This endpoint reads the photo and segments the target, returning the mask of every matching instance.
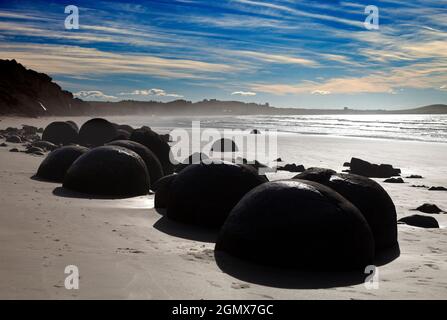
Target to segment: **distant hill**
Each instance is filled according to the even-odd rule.
[[[0,60],[0,114],[12,114],[29,116],[50,115],[57,115],[76,114],[89,107],[88,103],[73,97],[72,93],[62,90],[60,86],[53,82],[51,78],[46,74],[27,69],[22,65],[14,60]]]
[[[116,102],[108,102],[94,101],[86,102],[73,97],[72,93],[61,89],[48,75],[28,69],[14,60],[0,60],[0,115],[16,115],[29,116],[58,115],[62,116],[71,115],[174,115],[178,116],[187,115],[299,115],[336,114],[447,114],[447,105],[439,104],[404,110],[358,110],[345,108],[341,109],[315,109],[293,108],[280,108],[272,107],[268,104],[246,103],[238,101],[221,101],[213,99],[194,102],[183,100],[178,100],[170,102],[146,101],[138,101],[128,100]]]

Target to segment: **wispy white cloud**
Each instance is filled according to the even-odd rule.
[[[332,93],[330,91],[322,90],[315,90],[310,93],[313,95],[328,95]]]
[[[181,98],[184,96],[174,93],[167,93],[165,90],[156,88],[151,88],[153,89],[149,89],[135,90],[131,92],[122,92],[118,95],[127,96],[147,96],[166,97]]]
[[[236,92],[232,92],[231,95],[249,96],[256,96],[256,93],[255,92],[245,91],[234,91]]]
[[[91,91],[80,91],[73,94],[76,97],[85,100],[97,100],[106,101],[115,100],[118,98],[117,97],[110,95],[105,94],[101,91],[95,90]]]

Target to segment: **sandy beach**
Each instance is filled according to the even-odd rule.
[[[8,147],[0,147],[0,257],[0,299],[447,299],[447,214],[434,214],[441,227],[437,229],[426,229],[402,225],[398,226],[400,255],[392,261],[379,266],[379,289],[366,289],[362,278],[341,274],[310,274],[260,267],[234,259],[216,256],[213,251],[216,233],[172,222],[155,212],[153,195],[117,200],[75,198],[60,191],[60,184],[39,181],[31,179],[44,157],[8,151],[13,147],[24,148],[19,144],[8,143]],[[278,139],[278,154],[285,162],[342,170],[342,164],[354,156],[376,163],[389,163],[402,170],[405,184],[382,183],[383,179],[375,179],[388,191],[396,206],[398,218],[417,213],[413,209],[424,203],[433,203],[447,211],[447,192],[411,187],[412,183],[447,187],[447,143],[437,143],[289,134],[281,134]],[[67,265],[77,265],[80,273],[80,290],[67,290],[64,286],[64,270]],[[23,124],[44,127],[51,119],[1,118],[0,128],[19,127]],[[294,176],[290,173],[282,172],[268,176],[270,180]],[[405,179],[410,174],[422,175],[424,179]],[[75,118],[79,125],[86,118]],[[166,132],[167,128],[159,128],[159,132]]]

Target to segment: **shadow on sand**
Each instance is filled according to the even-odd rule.
[[[52,193],[56,196],[68,198],[92,199],[107,200],[112,200],[123,199],[132,198],[130,197],[124,196],[126,197],[108,196],[99,195],[87,194],[78,192],[67,189],[61,186],[55,188]]]
[[[185,239],[204,242],[214,243],[217,239],[218,229],[214,230],[209,229],[191,225],[180,223],[163,216],[153,225],[154,228],[160,231],[169,235]]]
[[[245,261],[220,251],[215,251],[215,259],[218,266],[222,271],[242,281],[255,284],[278,288],[295,289],[323,289],[356,285],[364,283],[366,278],[369,274],[364,273],[363,270],[348,272],[326,272],[304,271],[297,271],[292,269],[264,266]],[[397,245],[395,248],[381,254],[375,261],[375,266],[380,266],[390,262],[397,258],[401,252]]]

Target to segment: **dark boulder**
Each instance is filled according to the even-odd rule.
[[[48,141],[43,141],[43,140],[41,141],[37,141],[32,143],[31,146],[40,148],[46,151],[52,151],[58,148],[58,146]]]
[[[40,165],[36,174],[37,177],[45,180],[57,182],[62,182],[67,171],[76,159],[78,158],[89,150],[88,148],[80,146],[65,146],[54,150],[55,151],[50,152]],[[91,174],[93,175],[96,173],[92,172]]]
[[[77,131],[78,132],[79,132],[79,128],[78,125],[73,121],[69,120],[65,122],[69,124]]]
[[[22,142],[22,138],[20,136],[16,135],[11,135],[6,138],[6,142],[15,143],[20,143]]]
[[[238,148],[236,144],[233,140],[226,138],[221,138],[223,139],[216,140],[213,144],[211,148],[211,151],[214,152],[234,152],[238,151]]]
[[[261,184],[266,182],[266,179],[258,174],[253,168],[225,162],[217,162],[209,164],[192,164],[180,172],[176,177],[170,188],[169,202],[167,208],[167,216],[172,219],[182,222],[209,227],[220,227],[223,223],[231,210],[242,197],[251,189]]]
[[[311,168],[302,173],[295,176],[294,179],[299,179],[313,181],[320,183],[334,190],[349,201],[358,208],[365,218],[370,227],[374,237],[376,250],[392,247],[397,244],[397,221],[396,210],[393,202],[389,195],[378,183],[371,179],[359,175],[339,173],[329,169]]]
[[[386,179],[382,182],[389,183],[404,183],[404,180],[401,178],[389,178],[387,179]]]
[[[368,177],[383,178],[388,178],[394,176],[399,176],[401,172],[400,169],[394,168],[388,164],[381,164],[379,165],[368,162],[361,159],[356,158],[352,158],[350,162],[350,173],[356,174]]]
[[[20,151],[16,148],[13,148],[8,151],[10,152],[18,152]]]
[[[27,125],[22,125],[22,129],[25,135],[32,135],[37,134],[38,130],[38,128],[33,126]]]
[[[166,176],[165,176],[157,181],[156,183],[152,185],[152,190],[155,191],[154,204],[154,206],[159,212],[162,211],[164,212],[168,205],[169,201],[170,187],[177,175],[175,174],[171,174]]]
[[[305,171],[305,169],[303,165],[298,165],[294,163],[290,164],[286,164],[283,166],[281,166],[277,167],[277,170],[279,170],[291,172],[301,172]]]
[[[208,156],[206,154],[199,152],[195,152],[181,162],[176,165],[175,166],[175,172],[179,172],[188,166],[192,164],[199,164],[204,162],[210,160]]]
[[[71,165],[64,178],[63,185],[66,188],[83,193],[95,195],[115,197],[129,197],[148,194],[150,186],[150,178],[145,164],[142,158],[136,153],[128,149],[116,146],[103,146],[92,149],[81,156]]]
[[[25,153],[32,154],[42,155],[44,154],[44,150],[38,147],[30,146],[32,147],[27,148],[25,152]]]
[[[123,130],[129,133],[130,134],[132,133],[134,129],[130,125],[122,124],[121,125],[117,125],[117,129],[119,130]]]
[[[306,270],[315,270],[326,271],[363,269],[372,263],[374,256],[374,240],[367,222],[357,208],[344,198],[329,188],[314,182],[298,180],[283,180],[262,184],[246,194],[234,208],[221,229],[215,249],[237,257],[262,264]]]
[[[111,141],[125,140],[129,140],[130,138],[131,133],[128,132],[128,131],[120,129],[117,129],[117,131],[116,135]]]
[[[9,146],[5,143],[2,143],[1,142],[0,147],[6,147]]]
[[[415,215],[407,216],[398,220],[398,222],[413,226],[425,228],[439,228],[439,225],[436,219],[432,217],[428,216],[418,215],[419,214]]]
[[[95,118],[90,120],[89,120],[82,125],[79,134],[79,143],[85,146],[89,146],[93,147],[100,146],[110,141],[117,136],[117,131],[115,125],[105,119],[99,118]]]
[[[48,125],[45,129],[42,135],[42,140],[48,141],[57,145],[66,145],[72,143],[76,143],[78,139],[78,131],[71,125],[66,122],[58,121],[57,122],[53,122]]]
[[[146,165],[150,178],[151,184],[152,184],[159,180],[163,176],[163,172],[162,167],[157,156],[153,152],[143,145],[137,142],[128,140],[120,140],[116,141],[113,141],[106,144],[107,145],[111,145],[118,146],[126,148],[135,152],[142,158]]]
[[[173,173],[174,169],[170,156],[171,152],[170,147],[167,142],[162,139],[160,135],[153,131],[148,127],[144,127],[134,130],[131,135],[129,140],[135,141],[142,144],[148,148],[156,155],[160,162],[162,166],[164,174],[169,174]]]
[[[447,188],[442,186],[433,186],[429,188],[429,191],[447,191]]]
[[[428,203],[424,203],[424,204],[416,208],[416,210],[417,210],[424,213],[438,214],[444,211],[437,206],[438,205]]]
[[[332,176],[336,174],[336,171],[330,169],[315,167],[311,167],[313,168],[309,168],[302,173],[297,175],[292,178],[295,179],[299,179],[312,181],[320,183],[326,185]]]
[[[253,134],[260,134],[261,132],[257,129],[252,129],[250,133]]]
[[[408,179],[420,179],[424,178],[420,175],[411,175],[409,176],[405,177]]]

